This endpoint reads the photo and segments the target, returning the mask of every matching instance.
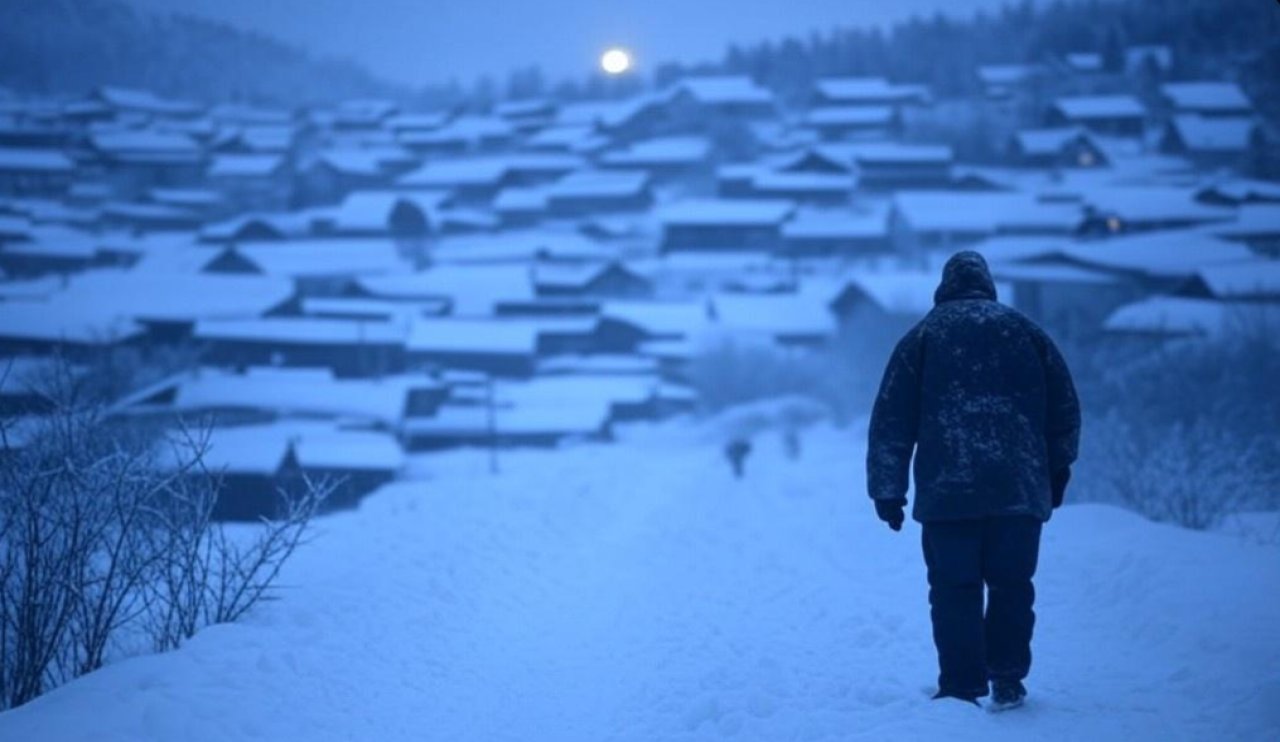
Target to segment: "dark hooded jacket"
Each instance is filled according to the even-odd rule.
[[[997,302],[995,286],[983,257],[973,251],[956,253],[945,266],[932,311],[900,340],[889,360],[873,410],[869,432],[867,480],[872,499],[905,501],[914,450],[915,520],[925,522],[1023,514],[1047,521],[1052,511],[1051,474],[1066,470],[1076,458],[1080,425],[1078,401],[1069,371],[1056,346],[1036,324],[1015,310]]]

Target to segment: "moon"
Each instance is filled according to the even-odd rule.
[[[613,75],[619,75],[628,71],[632,66],[632,59],[630,54],[624,49],[615,47],[607,50],[603,53],[600,59],[600,64],[601,68],[606,74]]]

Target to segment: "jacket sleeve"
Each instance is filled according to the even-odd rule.
[[[909,485],[910,462],[917,440],[920,406],[922,363],[922,337],[918,326],[904,336],[892,353],[883,376],[870,421],[867,460],[867,479],[868,493],[873,500],[896,500],[904,502]]]
[[[1048,335],[1040,331],[1043,364],[1044,363],[1047,400],[1046,421],[1046,439],[1050,473],[1057,473],[1068,467],[1077,459],[1081,424],[1081,414],[1077,394],[1069,368],[1059,350]]]

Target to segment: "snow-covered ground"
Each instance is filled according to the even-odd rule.
[[[688,428],[637,429],[620,445],[503,453],[497,477],[477,451],[432,455],[413,462],[421,477],[374,494],[358,512],[324,518],[317,537],[288,568],[281,600],[261,606],[244,624],[208,628],[178,652],[123,660],[0,717],[0,740],[307,740],[771,740],[1280,739],[1280,546],[1227,534],[1198,533],[1150,523],[1116,508],[1075,504],[1062,509],[1047,527],[1042,552],[1031,699],[1023,710],[995,716],[954,701],[928,701],[936,672],[916,524],[895,535],[876,520],[863,492],[861,431],[812,431],[800,462],[788,461],[776,437],[758,438],[744,481],[734,482],[716,444]]]

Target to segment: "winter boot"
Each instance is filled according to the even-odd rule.
[[[1027,692],[1023,684],[1017,680],[993,680],[992,685],[992,697],[988,707],[989,711],[996,713],[1019,707],[1023,705]]]
[[[937,700],[951,698],[963,701],[971,704],[975,706],[982,707],[978,700],[978,696],[974,694],[953,692],[940,689],[932,696],[932,700]]]

